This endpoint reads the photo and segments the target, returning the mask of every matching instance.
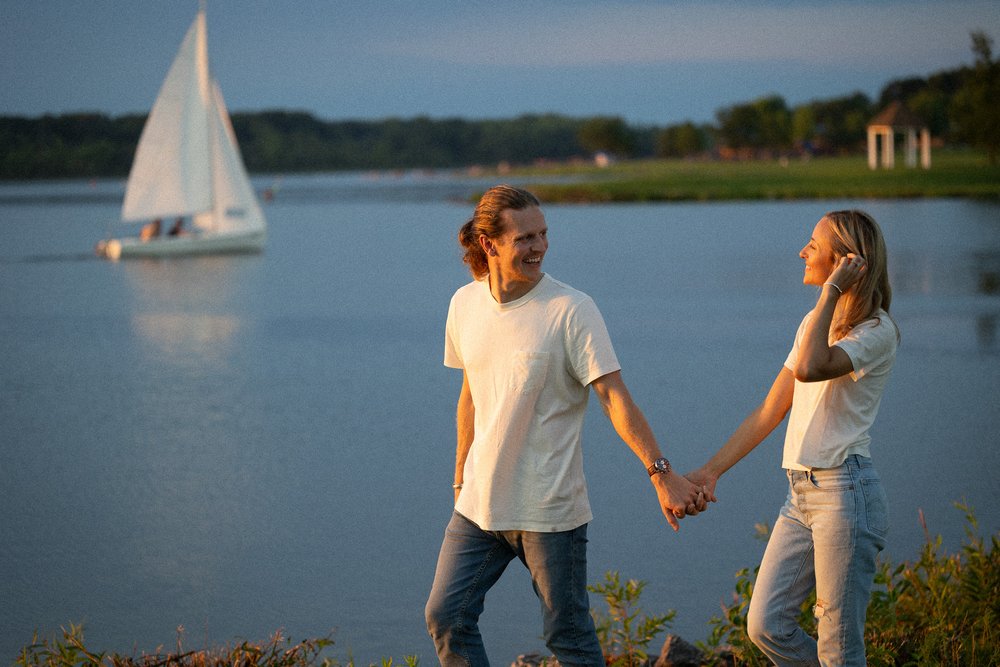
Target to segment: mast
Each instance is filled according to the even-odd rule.
[[[209,139],[208,151],[209,171],[210,177],[207,185],[210,205],[208,211],[197,214],[193,216],[195,220],[202,219],[196,226],[209,231],[217,226],[216,216],[215,167],[217,163],[217,146],[215,141],[211,140],[213,134],[211,128],[214,121],[213,115],[215,111],[208,51],[206,6],[208,0],[199,0],[197,44],[197,64],[198,80],[200,95],[203,102],[202,108],[203,118]]]

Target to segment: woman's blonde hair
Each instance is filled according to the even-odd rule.
[[[892,297],[892,292],[888,273],[886,245],[880,227],[870,215],[860,210],[839,210],[825,214],[833,241],[833,251],[836,258],[852,253],[865,259],[866,269],[861,278],[839,300],[834,318],[833,332],[836,339],[841,339],[854,327],[866,320],[876,317],[875,313],[879,308],[889,314]]]
[[[481,235],[494,240],[504,232],[501,215],[504,210],[521,210],[534,206],[539,206],[539,202],[533,194],[525,190],[507,185],[499,185],[491,188],[481,197],[473,215],[460,229],[457,239],[464,249],[463,262],[467,264],[474,278],[479,281],[489,273],[487,257],[479,242]]]

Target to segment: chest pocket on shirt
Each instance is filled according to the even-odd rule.
[[[515,352],[513,365],[510,376],[511,386],[524,392],[534,391],[544,386],[547,376],[550,363],[550,353],[544,352],[520,352]]]

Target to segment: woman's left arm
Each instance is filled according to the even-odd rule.
[[[842,376],[853,371],[853,364],[847,353],[838,346],[829,344],[829,335],[835,309],[839,298],[857,282],[867,267],[863,259],[853,254],[841,258],[822,288],[821,294],[804,331],[794,371],[795,378],[802,382],[811,382],[827,380]]]

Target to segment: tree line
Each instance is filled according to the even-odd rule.
[[[889,82],[874,101],[862,92],[790,107],[778,94],[718,109],[714,123],[685,122],[664,127],[630,125],[619,117],[574,118],[555,114],[525,115],[514,119],[478,120],[428,118],[325,121],[305,112],[271,111],[232,114],[232,121],[248,170],[260,173],[385,169],[452,168],[505,163],[520,165],[588,157],[599,151],[621,158],[709,156],[731,158],[800,154],[829,155],[860,153],[865,149],[867,122],[891,102],[899,99],[927,124],[933,136],[948,143],[970,145],[986,151],[994,164],[1000,156],[1000,63],[992,54],[992,39],[980,31],[971,34],[975,65]],[[145,115],[127,115],[114,118],[94,112],[32,118],[0,116],[0,179],[80,177],[119,177],[128,173]]]

